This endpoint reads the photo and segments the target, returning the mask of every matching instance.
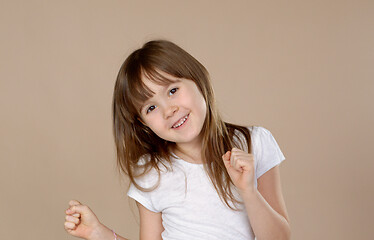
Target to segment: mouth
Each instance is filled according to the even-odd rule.
[[[186,121],[188,119],[189,115],[189,114],[184,117],[180,119],[175,123],[174,124],[172,127],[174,129],[181,127]]]

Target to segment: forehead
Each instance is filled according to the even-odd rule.
[[[158,76],[152,76],[146,73],[142,73],[141,78],[141,83],[143,87],[143,89],[146,93],[147,97],[145,101],[153,97],[153,95],[162,90],[171,84],[182,81],[178,78],[167,73],[158,70],[159,74]]]
[[[144,84],[144,90],[149,91],[150,95],[154,95],[158,90],[160,90],[173,83],[180,81],[179,78],[178,78],[166,73],[162,73],[163,78],[156,78],[150,77],[144,74],[141,75],[141,81],[143,86]]]

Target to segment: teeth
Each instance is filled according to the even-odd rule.
[[[188,116],[188,114],[186,117],[182,119],[179,123],[173,126],[173,128],[176,128],[180,126],[187,120]]]

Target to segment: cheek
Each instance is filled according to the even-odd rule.
[[[201,107],[201,112],[203,120],[204,123],[207,113],[207,108],[206,103],[204,100]]]
[[[206,102],[203,96],[199,93],[198,95],[197,93],[194,99],[195,104],[198,108],[200,113],[202,114],[206,114],[207,106],[206,107]]]
[[[160,131],[160,127],[159,129],[158,127],[153,125],[149,125],[149,127],[152,131],[152,132],[158,136],[158,137],[163,138],[164,138],[163,133],[163,131]]]
[[[154,116],[152,116],[152,119],[147,121],[147,126],[157,135],[161,137],[160,134],[164,134],[162,133],[164,132],[166,127],[165,123],[160,116],[156,116],[156,112]]]
[[[154,122],[150,122],[149,121],[148,126],[152,131],[157,132],[157,129],[158,131],[160,125],[159,122],[160,121],[152,121]]]
[[[193,105],[194,105],[200,109],[206,109],[206,104],[205,100],[203,96],[200,92],[196,86],[193,90],[192,88],[191,91],[193,94],[189,97],[192,99]]]

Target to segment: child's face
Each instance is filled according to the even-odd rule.
[[[144,76],[143,75],[142,79],[146,86],[155,93],[150,99],[143,104],[140,113],[141,119],[145,125],[149,127],[153,132],[161,138],[179,144],[199,144],[201,139],[200,133],[204,123],[206,115],[206,103],[196,84],[191,80],[176,78],[165,73],[164,73],[168,78],[176,81],[166,86],[159,85],[153,82]]]

